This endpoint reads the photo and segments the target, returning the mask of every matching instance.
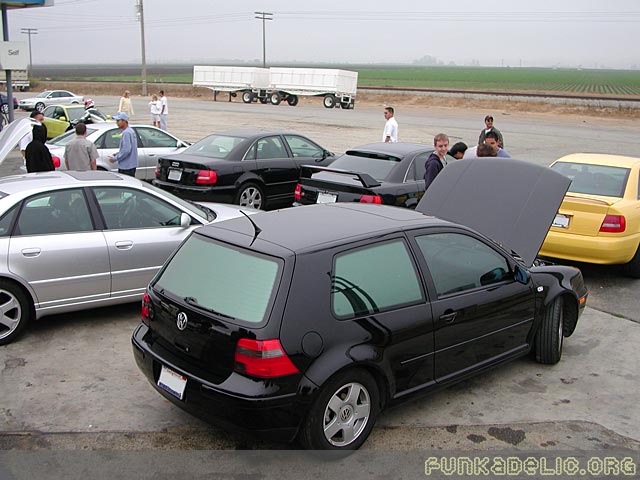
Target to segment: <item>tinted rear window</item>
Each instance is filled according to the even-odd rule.
[[[617,197],[622,197],[627,183],[627,180],[630,170],[626,168],[601,165],[595,165],[567,162],[557,162],[550,168],[572,179],[568,192]]]
[[[189,154],[222,159],[226,158],[233,149],[246,139],[245,138],[217,135],[210,135],[188,147],[184,152]]]
[[[153,285],[156,290],[161,290],[183,299],[191,296],[192,302],[205,308],[238,320],[251,323],[260,323],[265,320],[273,300],[281,268],[281,262],[275,259],[221,244],[195,233],[184,243],[154,281]]]
[[[337,168],[360,173],[366,173],[377,180],[385,180],[392,170],[394,166],[400,162],[400,159],[396,157],[371,153],[351,151],[337,159],[331,164],[331,168]]]

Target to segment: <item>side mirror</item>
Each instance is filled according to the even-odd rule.
[[[329,151],[327,150],[323,150],[322,155],[320,158],[316,159],[316,162],[320,162],[323,161],[330,156],[334,155]]]
[[[67,118],[64,116],[62,116],[58,118],[58,120],[63,121],[67,121]]]
[[[187,228],[191,223],[191,217],[187,214],[183,212],[182,214],[181,212],[180,223],[181,228]]]
[[[529,273],[525,268],[520,265],[516,265],[514,275],[514,280],[522,284],[526,285],[529,281]]]

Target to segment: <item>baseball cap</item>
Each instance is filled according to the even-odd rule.
[[[128,115],[124,112],[120,112],[111,118],[114,120],[123,120],[128,122],[129,120],[129,119]]]

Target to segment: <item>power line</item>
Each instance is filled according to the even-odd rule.
[[[32,51],[31,36],[39,33],[37,28],[21,28],[21,33],[29,35],[28,36],[29,59],[29,65],[28,76],[31,77],[32,71]]]

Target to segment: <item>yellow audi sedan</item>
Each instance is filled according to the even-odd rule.
[[[569,177],[572,181],[550,229],[540,252],[541,256],[598,264],[624,264],[625,273],[635,277],[640,277],[640,195],[639,187],[640,167],[640,158],[601,154],[573,154],[561,158],[552,164],[551,168]]]

